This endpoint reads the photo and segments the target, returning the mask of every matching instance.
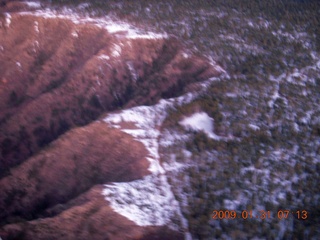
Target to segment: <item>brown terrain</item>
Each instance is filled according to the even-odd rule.
[[[143,104],[154,104],[161,98],[173,97],[183,93],[187,85],[220,74],[205,58],[195,55],[184,58],[184,46],[175,37],[159,38],[128,38],[125,33],[110,33],[106,30],[93,24],[76,24],[70,20],[62,18],[47,18],[18,12],[28,10],[27,6],[18,2],[11,2],[2,7],[2,11],[10,11],[11,18],[8,22],[8,15],[2,13],[0,33],[0,238],[5,239],[181,239],[183,235],[163,227],[141,227],[113,211],[101,193],[102,183],[128,181],[141,178],[149,173],[148,169],[147,152],[143,145],[119,130],[110,128],[106,123],[94,122],[102,113]]]

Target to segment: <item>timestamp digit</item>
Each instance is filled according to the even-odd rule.
[[[301,210],[303,211],[298,211],[296,212],[298,220],[299,219],[303,219],[303,220],[307,219],[308,215],[308,212],[305,210]]]
[[[218,214],[219,218],[220,219],[224,219],[225,217],[225,212],[221,210],[220,210]]]
[[[277,214],[277,215],[279,219],[283,219],[284,218],[284,214],[282,210],[279,210]]]
[[[248,217],[248,213],[245,209],[244,211],[242,211],[241,215],[243,219],[247,219]]]
[[[230,210],[230,215],[231,219],[235,219],[237,214],[236,215],[236,211],[232,210],[231,212]]]
[[[265,219],[266,218],[266,214],[265,211],[261,210],[260,213],[261,214],[260,217],[261,219]]]
[[[308,214],[306,210],[303,210],[302,213],[302,217],[301,218],[305,220],[305,218],[306,220],[308,216],[306,215]]]
[[[214,210],[213,213],[212,219],[217,219],[218,211]]]
[[[231,211],[227,210],[225,212],[225,218],[228,219],[230,218],[230,212]]]

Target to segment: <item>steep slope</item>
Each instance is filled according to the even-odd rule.
[[[177,95],[183,91],[184,87],[190,82],[203,80],[220,73],[204,59],[197,56],[187,56],[182,45],[175,38],[147,33],[139,33],[128,26],[116,24],[107,19],[100,19],[82,18],[74,14],[57,16],[51,11],[38,11],[34,13],[5,13],[5,24],[1,27],[0,38],[0,99],[0,141],[1,151],[0,162],[1,168],[0,173],[4,175],[9,168],[20,163],[72,127],[84,125],[95,119],[103,112],[136,105],[153,103],[162,97],[169,97]]]
[[[0,215],[1,223],[6,222],[8,218],[19,217],[27,219],[35,218],[37,214],[49,207],[59,203],[63,203],[87,190],[92,186],[96,184],[112,181],[128,181],[140,178],[148,173],[148,162],[145,158],[146,152],[142,145],[135,142],[129,137],[117,130],[109,129],[106,124],[94,123],[85,127],[72,130],[54,142],[47,148],[41,152],[10,171],[10,175],[0,180],[1,191],[0,204]]]
[[[89,238],[100,239],[183,239],[186,229],[179,233],[182,222],[169,227],[174,219],[171,215],[165,222],[153,222],[142,225],[134,221],[128,216],[116,212],[112,202],[105,199],[106,195],[110,196],[100,184],[106,184],[110,187],[126,182],[154,178],[155,169],[161,169],[159,158],[151,158],[147,147],[128,134],[116,129],[103,121],[94,122],[102,113],[143,104],[149,105],[156,103],[159,99],[177,96],[196,87],[193,83],[209,79],[222,73],[222,69],[207,59],[190,52],[174,37],[137,30],[125,23],[112,21],[108,18],[92,18],[79,15],[68,9],[60,13],[49,9],[42,9],[40,4],[32,3],[10,2],[3,9],[0,36],[0,220],[0,238],[5,239],[85,239]],[[169,187],[163,171],[161,177],[149,182]],[[169,200],[175,203],[173,211],[179,213],[179,207],[171,192],[168,192]],[[149,211],[151,219],[158,216]]]
[[[124,239],[157,239],[161,240],[178,239],[183,239],[183,235],[164,226],[160,227],[140,227],[123,216],[117,215],[107,204],[101,193],[103,186],[96,185],[87,192],[65,205],[60,205],[55,208],[50,210],[50,213],[55,215],[51,218],[45,218],[29,222],[7,225],[0,231],[0,235],[5,239],[48,239]]]

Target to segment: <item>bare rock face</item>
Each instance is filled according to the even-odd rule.
[[[93,24],[76,24],[70,20],[61,18],[48,18],[26,14],[12,13],[7,15],[3,26],[0,30],[0,142],[1,149],[0,158],[0,175],[6,174],[9,168],[20,163],[69,129],[75,126],[82,126],[97,118],[103,112],[136,105],[153,103],[162,97],[170,97],[179,95],[188,83],[203,80],[215,75],[220,74],[206,60],[197,56],[183,57],[183,46],[174,38],[129,38],[121,35],[121,33],[111,34],[104,29]]]
[[[144,146],[128,135],[116,129],[110,129],[104,122],[94,122],[101,114],[121,108],[126,108],[142,104],[152,104],[163,98],[178,96],[192,83],[218,75],[222,73],[202,57],[186,53],[183,45],[173,37],[158,37],[135,34],[130,35],[129,31],[112,31],[105,28],[98,21],[73,19],[66,16],[60,17],[33,12],[24,12],[30,10],[24,3],[3,1],[0,17],[0,237],[4,239],[181,239],[182,235],[165,227],[141,227],[113,211],[101,193],[102,183],[130,181],[141,178],[149,174],[149,163],[146,159],[148,154]]]
[[[60,205],[54,209],[50,210],[52,214],[55,211],[55,216],[32,221],[24,223],[13,224],[7,225],[0,230],[0,235],[5,239],[17,239],[24,240],[41,239],[45,240],[50,239],[99,239],[103,240],[108,239],[157,239],[161,240],[172,239],[184,239],[182,234],[171,230],[166,227],[141,227],[136,225],[132,222],[124,217],[116,213],[107,205],[105,199],[101,196],[102,186],[97,185],[93,187],[87,192],[65,205]]]
[[[49,207],[59,203],[64,203],[85,191],[95,184],[111,182],[131,181],[142,177],[148,174],[148,161],[145,159],[146,151],[141,143],[132,140],[132,137],[116,129],[112,129],[108,128],[106,123],[102,123],[96,122],[85,127],[72,130],[51,144],[44,150],[38,154],[30,158],[22,164],[12,170],[9,176],[0,179],[0,218],[2,223],[14,221],[16,216],[25,219],[32,219],[36,217],[33,213],[40,213]]]

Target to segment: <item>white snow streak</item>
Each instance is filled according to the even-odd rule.
[[[136,82],[138,78],[138,75],[132,63],[131,62],[127,62],[127,65],[131,75],[134,82]]]
[[[119,57],[121,54],[122,50],[120,46],[115,44],[113,45],[112,56],[115,57]]]
[[[261,130],[260,129],[260,127],[256,125],[252,124],[247,125],[250,126],[248,127],[255,131]]]
[[[30,1],[32,2],[27,1],[29,2],[24,2],[28,7],[33,8],[40,8],[41,6],[40,2],[34,2]]]
[[[110,60],[110,57],[108,55],[102,54],[98,56],[100,58],[98,59],[105,60]]]
[[[71,21],[76,24],[91,24],[96,26],[107,30],[108,32],[113,34],[120,33],[121,37],[125,37],[129,39],[159,39],[169,37],[165,34],[160,34],[147,31],[143,31],[135,28],[131,25],[127,23],[118,21],[117,22],[113,20],[108,16],[104,17],[96,18],[85,16],[87,17],[81,16],[70,9],[66,8],[62,11],[58,12],[47,8],[48,9],[43,9],[30,12],[24,12],[19,14],[24,15],[31,15],[46,18],[54,18],[67,19]],[[7,18],[7,22],[11,19]]]
[[[37,21],[35,21],[34,24],[34,29],[36,33],[37,33],[41,32],[39,30],[39,25]]]
[[[5,17],[5,27],[10,27],[11,21],[11,15],[8,13],[4,13]]]

